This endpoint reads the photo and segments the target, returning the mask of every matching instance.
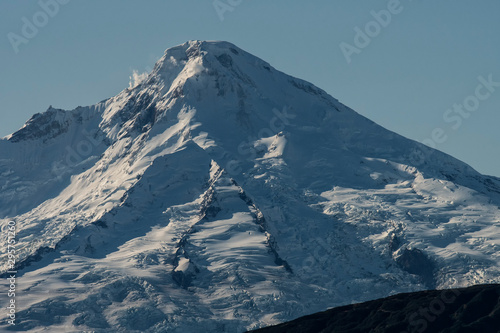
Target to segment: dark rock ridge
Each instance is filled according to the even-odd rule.
[[[401,333],[412,332],[444,332],[448,333],[463,332],[473,332],[496,333],[500,332],[500,285],[478,285],[467,288],[439,290],[433,290],[411,293],[404,293],[385,298],[367,302],[334,308],[326,311],[302,317],[292,321],[274,326],[252,331],[258,333],[312,333],[341,332],[345,333],[364,332],[396,332]]]

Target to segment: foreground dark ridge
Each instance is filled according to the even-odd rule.
[[[461,332],[500,332],[500,285],[479,285],[468,288],[426,291],[400,294],[385,298],[358,304],[339,307],[299,318],[289,322],[253,331],[261,333],[289,333],[364,332]]]

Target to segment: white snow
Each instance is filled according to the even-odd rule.
[[[421,289],[466,286],[481,283],[500,282],[500,180],[481,175],[463,163],[436,150],[422,165],[413,165],[408,155],[415,149],[429,149],[382,128],[343,105],[314,85],[281,73],[263,61],[229,43],[192,41],[168,50],[149,75],[136,86],[94,106],[65,111],[53,109],[29,121],[21,131],[0,141],[0,222],[3,228],[11,219],[17,223],[17,262],[31,264],[18,269],[19,328],[29,331],[195,332],[239,332],[277,323],[331,307]],[[432,284],[421,275],[409,273],[397,260],[419,249],[435,268]],[[0,249],[2,273],[7,271],[6,246]],[[0,242],[5,245],[6,233],[1,233]]]

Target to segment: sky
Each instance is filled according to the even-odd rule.
[[[480,172],[500,177],[500,132],[496,129],[500,122],[500,2],[496,0],[469,1],[465,0],[367,0],[363,1],[341,0],[145,0],[45,0],[35,1],[1,0],[0,5],[0,138],[17,130],[35,113],[43,112],[50,106],[67,109],[94,104],[115,95],[128,86],[133,72],[141,73],[150,70],[166,49],[190,40],[226,40],[263,59],[285,73],[310,81],[362,115],[397,133],[432,146],[467,163]]]

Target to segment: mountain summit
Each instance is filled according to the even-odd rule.
[[[316,86],[278,71],[264,61],[227,42],[192,41],[167,50],[145,80],[96,105],[65,111],[50,107],[46,112],[34,115],[23,128],[0,141],[0,218],[4,230],[9,222],[16,225],[16,263],[19,305],[16,329],[33,330],[48,326],[52,330],[111,330],[117,332],[235,332],[271,325],[330,307],[388,296],[395,293],[433,288],[460,287],[500,281],[499,260],[500,179],[480,174],[462,162],[383,128],[345,106]],[[2,273],[9,271],[7,247],[2,250]],[[2,242],[7,243],[7,234],[2,232]]]

